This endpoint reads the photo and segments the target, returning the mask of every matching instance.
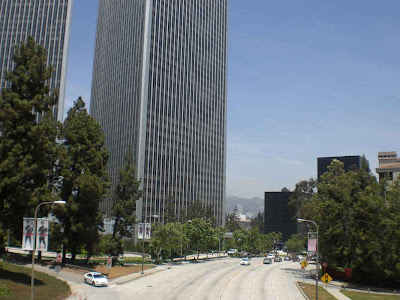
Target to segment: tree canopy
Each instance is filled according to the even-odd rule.
[[[385,184],[377,182],[375,177],[371,173],[367,162],[364,157],[361,169],[344,172],[343,163],[337,160],[333,160],[326,173],[322,175],[321,180],[318,184],[318,192],[313,195],[310,201],[303,204],[302,211],[320,226],[320,235],[319,248],[324,260],[341,270],[350,266],[353,270],[353,278],[360,281],[373,282],[395,282],[400,274],[400,264],[396,263],[400,255],[400,235],[395,236],[392,232],[399,232],[399,222],[400,195],[398,183],[394,184],[386,194],[386,201],[384,195]]]
[[[52,113],[52,108],[57,102],[58,96],[57,91],[50,91],[48,83],[52,73],[52,68],[47,65],[46,50],[34,42],[34,38],[28,38],[27,42],[15,48],[13,57],[15,65],[14,69],[5,76],[9,86],[2,91],[0,102],[0,215],[1,228],[10,229],[18,239],[22,233],[22,217],[32,217],[34,209],[39,202],[53,201],[55,176],[53,167],[57,159],[57,148],[56,139],[58,132],[58,126]]]

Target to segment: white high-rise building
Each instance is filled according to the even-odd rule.
[[[5,78],[6,72],[13,70],[13,48],[23,42],[25,42],[29,36],[32,36],[38,44],[42,45],[47,51],[47,63],[53,67],[53,75],[49,83],[51,90],[57,89],[59,92],[59,99],[58,103],[54,108],[54,114],[59,121],[63,121],[63,117],[66,77],[70,23],[72,11],[73,0],[0,0],[0,87],[5,88],[8,84]]]
[[[179,218],[183,218],[187,213],[188,204],[199,199],[205,207],[211,206],[218,224],[224,224],[225,200],[226,129],[227,20],[228,0],[100,0],[97,27],[90,114],[97,119],[106,136],[106,143],[110,153],[108,170],[114,187],[117,179],[117,168],[123,166],[123,159],[129,145],[133,147],[138,179],[142,180],[143,197],[137,207],[137,220],[144,220],[153,215],[159,215],[158,221],[162,223],[167,198],[174,201]],[[102,210],[106,213],[111,209],[111,198],[102,204]]]

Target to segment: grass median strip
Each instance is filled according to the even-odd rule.
[[[9,263],[2,263],[0,270],[0,299],[6,299],[25,300],[30,298],[31,270],[27,268]],[[59,300],[68,298],[71,292],[67,283],[56,278],[40,272],[35,272],[35,299],[40,299],[47,300],[54,299]]]
[[[399,300],[400,298],[400,296],[398,295],[387,295],[370,293],[358,292],[344,290],[339,291],[344,294],[346,296],[353,300],[391,300],[391,299],[395,300]]]
[[[298,284],[303,291],[310,300],[315,300],[316,298],[316,292],[315,285],[298,282]],[[321,300],[335,300],[337,299],[333,296],[323,288],[324,287],[319,286],[318,291],[318,299]]]

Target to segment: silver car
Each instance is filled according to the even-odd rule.
[[[94,286],[108,286],[108,280],[105,276],[98,272],[90,272],[84,275],[84,282],[88,284],[90,284]]]

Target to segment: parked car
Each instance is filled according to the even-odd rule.
[[[267,257],[268,258],[273,259],[276,257],[272,254],[268,254]]]
[[[238,252],[238,250],[236,249],[228,249],[227,252],[228,255],[232,255]]]
[[[300,262],[300,260],[298,256],[293,256],[292,259],[293,262]]]
[[[250,265],[250,260],[247,258],[243,258],[240,263],[240,265]]]
[[[282,262],[282,258],[278,256],[279,257],[275,257],[274,261],[277,262]]]
[[[272,262],[273,262],[271,258],[264,258],[263,260],[263,264],[272,264]]]
[[[286,256],[284,259],[284,261],[290,261],[291,260],[290,256]]]
[[[84,275],[84,282],[88,284],[90,284],[94,286],[108,286],[108,280],[105,276],[98,272],[90,272]]]

